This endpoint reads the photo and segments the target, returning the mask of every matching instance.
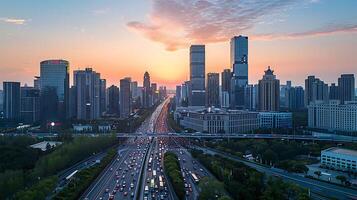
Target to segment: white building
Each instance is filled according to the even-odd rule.
[[[237,110],[224,110],[212,108],[207,109],[193,110],[181,110],[181,112],[176,111],[176,119],[180,119],[180,125],[186,128],[192,129],[196,131],[208,133],[244,133],[255,130],[259,127],[258,118],[258,112],[253,112]]]
[[[259,115],[259,127],[262,128],[266,129],[277,128],[291,128],[292,126],[292,113],[288,112],[260,112]]]
[[[356,172],[357,170],[356,164],[357,162],[357,151],[332,147],[333,148],[326,149],[322,151],[321,152],[321,163],[322,165],[330,168],[335,169],[346,171],[351,171]]]
[[[308,107],[308,126],[311,128],[325,129],[333,131],[337,131],[356,132],[357,130],[357,101],[346,101],[345,104],[340,104],[339,100],[330,100],[329,102],[317,101],[315,103],[311,103]]]

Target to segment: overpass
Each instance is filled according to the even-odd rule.
[[[274,139],[299,140],[322,141],[348,142],[357,142],[357,137],[346,136],[336,135],[319,136],[307,135],[297,135],[275,134],[218,134],[196,133],[168,133],[164,134],[154,133],[117,133],[117,138],[148,137],[161,137],[182,138],[186,138],[209,139]]]

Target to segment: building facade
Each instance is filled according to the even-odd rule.
[[[189,98],[188,102],[190,106],[205,106],[205,45],[191,45],[190,50],[190,89]]]
[[[332,147],[321,151],[321,165],[322,165],[331,169],[336,170],[340,170],[350,172],[357,172],[357,151],[347,149],[343,149],[335,147]]]
[[[325,129],[333,131],[341,131],[353,133],[353,132],[357,132],[357,101],[346,101],[345,104],[340,104],[340,100],[331,100],[327,102],[323,101],[316,101],[315,103],[311,103],[308,107],[308,126],[311,128]]]
[[[219,73],[209,73],[207,74],[206,93],[206,106],[208,107],[212,106],[219,107]]]
[[[305,104],[306,108],[309,104],[316,102],[314,101],[328,101],[329,98],[328,85],[326,84],[321,80],[317,78],[314,77],[316,76],[308,76],[308,77],[305,81]]]
[[[3,105],[4,117],[5,119],[18,120],[20,119],[20,82],[3,82]]]
[[[40,63],[40,80],[41,94],[41,119],[43,122],[47,122],[59,120],[63,120],[67,118],[69,111],[69,62],[64,60],[47,60]]]
[[[78,70],[74,71],[74,85],[76,88],[76,97],[77,101],[76,108],[77,112],[76,115],[77,119],[87,120],[91,120],[100,118],[101,114],[100,105],[100,100],[101,83],[100,74],[92,70],[92,68],[87,68],[84,70]]]
[[[339,97],[340,103],[344,104],[346,100],[347,101],[351,101],[354,100],[355,94],[355,79],[353,74],[342,74],[340,78],[338,78],[338,83]]]
[[[259,127],[263,129],[268,129],[287,128],[292,128],[292,113],[286,112],[260,112],[259,115]]]
[[[127,77],[128,78],[121,79],[120,82],[120,117],[122,118],[126,118],[130,115],[132,110],[131,107],[132,107],[131,104],[132,101],[130,88],[131,78]]]
[[[143,89],[142,91],[143,95],[142,104],[144,108],[148,108],[150,107],[152,103],[151,102],[152,96],[151,98],[152,93],[151,95],[152,90],[151,89],[150,76],[148,72],[145,72],[144,74],[143,85]]]
[[[276,77],[274,74],[274,71],[272,71],[269,66],[267,70],[266,70],[262,80],[259,80],[258,88],[259,110],[262,111],[279,111],[280,103],[280,82]]]
[[[40,90],[33,87],[28,87],[24,86],[26,87],[21,87],[20,92],[20,98],[21,96],[20,105],[20,116],[21,120],[25,123],[31,123],[29,124],[36,122],[40,120]]]

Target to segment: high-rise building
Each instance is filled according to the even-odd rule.
[[[150,76],[148,72],[145,72],[143,82],[143,95],[142,104],[144,108],[149,108],[151,105],[151,89]]]
[[[339,87],[334,83],[333,82],[329,88],[329,100],[339,100]]]
[[[151,102],[153,104],[149,105],[151,106],[157,103],[159,99],[158,89],[157,87],[157,83],[151,83],[151,92],[152,96],[151,94],[152,99]]]
[[[304,108],[304,91],[303,87],[299,86],[297,87],[290,87],[287,92],[286,96],[287,108],[292,111],[295,110],[300,110]]]
[[[232,77],[232,73],[230,69],[224,69],[224,70],[221,74],[221,79],[222,77],[221,84],[222,88],[221,89],[221,107],[225,107],[225,108],[229,107],[230,103],[231,83]]]
[[[159,89],[159,100],[162,101],[166,98],[167,95],[166,86],[160,86]]]
[[[259,80],[259,90],[258,94],[259,96],[259,110],[262,111],[279,111],[280,95],[280,82],[276,77],[274,74],[274,71],[270,69],[270,65],[267,70],[266,70],[262,80]]]
[[[71,86],[69,90],[69,116],[67,116],[71,119],[73,119],[77,118],[77,90],[76,86]]]
[[[258,106],[258,85],[247,85],[245,88],[244,96],[245,100],[244,101],[245,105],[244,108],[248,110],[253,111],[257,110]]]
[[[106,101],[107,103],[106,97],[107,99],[106,90],[106,79],[100,79],[100,96],[99,94],[100,98],[100,115],[103,115],[107,110],[107,106]]]
[[[338,78],[339,96],[340,103],[344,104],[346,100],[347,101],[351,101],[354,100],[355,92],[355,79],[353,74],[342,74],[340,78]]]
[[[3,97],[4,98],[3,94],[3,90],[0,90],[0,112],[4,111],[3,110],[3,99],[4,101]],[[0,117],[1,117],[1,116],[0,115]]]
[[[41,85],[40,81],[40,77],[38,76],[33,77],[35,78],[34,81],[34,88],[37,89],[41,89],[41,87],[40,83]]]
[[[206,106],[208,107],[212,106],[219,107],[219,73],[208,73],[207,75],[206,94]]]
[[[328,101],[329,96],[328,89],[328,85],[326,84],[321,80],[317,78],[314,77],[316,76],[308,76],[308,77],[305,81],[305,106],[306,106],[313,102],[318,101]]]
[[[180,85],[178,85],[176,86],[175,95],[176,93],[175,98],[176,106],[181,106],[181,90],[182,86]]]
[[[106,113],[113,115],[119,116],[119,96],[120,96],[119,92],[119,88],[117,86],[113,85],[109,87],[107,92],[108,94],[108,112]]]
[[[131,78],[127,77],[128,78],[121,79],[120,82],[120,117],[122,118],[126,118],[130,115],[131,111],[131,103],[132,101],[130,88]]]
[[[21,96],[20,105],[20,116],[21,120],[25,123],[32,123],[36,122],[40,120],[40,90],[33,87],[29,87],[25,86],[20,88],[20,98]]]
[[[74,71],[74,85],[77,91],[76,95],[77,97],[77,119],[90,120],[97,119],[101,116],[100,113],[100,74],[92,70],[92,68],[87,68],[84,70],[78,70]]]
[[[43,122],[49,122],[55,120],[63,120],[67,118],[69,111],[69,105],[68,107],[69,99],[69,62],[64,60],[47,60],[40,63],[40,72],[41,100],[40,104],[41,108],[41,118]]]
[[[181,106],[186,106],[184,107],[188,106],[188,99],[190,91],[189,92],[189,88],[190,82],[188,81],[186,81],[182,84],[181,89]]]
[[[291,82],[292,81],[287,81],[285,85],[280,85],[280,106],[284,108],[287,108],[288,106],[288,102],[289,100],[287,98],[289,89],[292,87]]]
[[[245,105],[244,100],[244,94],[245,88],[248,84],[248,37],[242,36],[236,36],[231,39],[230,44],[230,62],[232,69],[231,91],[230,92],[230,103],[232,108],[242,109]]]
[[[135,99],[139,97],[140,96],[139,93],[138,86],[138,82],[136,81],[132,81],[131,84],[131,91],[132,95],[131,93],[133,99]]]
[[[19,120],[20,118],[20,82],[3,82],[3,104],[4,118],[6,119]]]
[[[205,106],[205,45],[191,45],[190,50],[190,89],[189,98],[188,102],[190,106]]]

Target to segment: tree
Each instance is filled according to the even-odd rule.
[[[221,197],[225,196],[225,192],[223,184],[220,182],[211,178],[205,177],[200,180],[199,186],[201,190],[201,192],[199,196],[199,200],[215,200],[218,198],[216,197]]]
[[[335,179],[340,180],[341,184],[345,183],[347,180],[347,178],[346,177],[342,175],[339,175],[335,177],[337,178]]]
[[[321,172],[321,171],[315,171],[314,173],[319,179],[322,173]]]

